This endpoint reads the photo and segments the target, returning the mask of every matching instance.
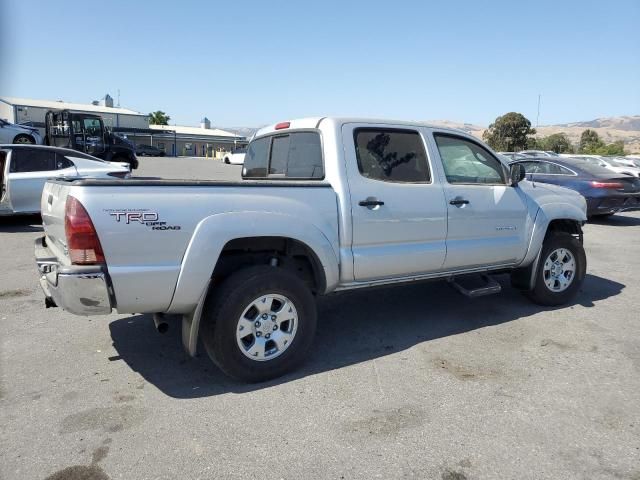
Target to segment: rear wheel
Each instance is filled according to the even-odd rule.
[[[19,134],[14,138],[13,143],[16,144],[36,144],[35,140],[32,136],[25,134]]]
[[[586,256],[582,244],[570,234],[562,232],[550,232],[545,240],[539,261],[533,290],[529,292],[530,299],[541,305],[555,306],[564,304],[571,300],[578,292],[586,273]]]
[[[231,377],[248,382],[259,382],[280,376],[298,366],[306,356],[312,344],[316,327],[316,310],[314,298],[306,284],[297,276],[280,268],[268,266],[246,268],[234,274],[210,292],[203,314],[202,337],[205,348],[212,361],[224,372]]]

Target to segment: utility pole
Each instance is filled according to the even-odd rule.
[[[536,128],[539,127],[539,118],[540,110],[541,98],[541,94],[539,94],[538,97],[537,115],[536,120]]]
[[[118,89],[117,92],[117,107],[120,108],[120,89]]]

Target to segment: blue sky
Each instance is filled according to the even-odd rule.
[[[301,116],[330,115],[358,115],[418,120],[445,119],[485,125],[506,111],[519,111],[535,123],[538,93],[542,95],[540,124],[562,123],[608,116],[640,114],[640,1],[459,1],[453,2],[357,1],[287,2],[179,1],[108,1],[104,2],[0,0],[0,95],[87,102],[120,89],[120,105],[144,112],[163,109],[179,124],[196,125],[204,114],[217,126],[255,126]]]

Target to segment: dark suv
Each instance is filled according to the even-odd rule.
[[[159,157],[165,156],[165,152],[162,150],[154,146],[141,144],[137,144],[136,147],[136,155],[139,156],[161,156]]]

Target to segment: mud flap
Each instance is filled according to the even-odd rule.
[[[181,327],[182,331],[182,341],[184,349],[191,357],[195,357],[197,353],[197,346],[200,320],[209,288],[210,281],[209,279],[200,297],[197,305],[194,311],[188,314],[182,316],[182,323]]]
[[[526,267],[514,269],[511,273],[511,286],[520,290],[529,291],[533,289],[535,284],[535,279],[537,274],[542,248],[541,247],[533,262]]]

